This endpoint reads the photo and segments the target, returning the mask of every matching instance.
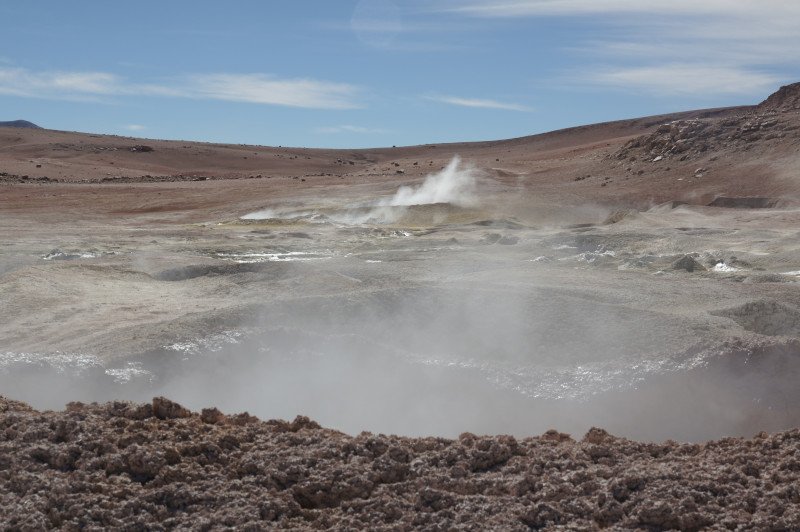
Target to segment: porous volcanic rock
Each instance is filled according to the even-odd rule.
[[[554,430],[533,438],[463,434],[458,439],[412,438],[362,433],[354,437],[321,427],[304,416],[291,421],[260,421],[246,413],[229,417],[212,408],[196,415],[161,397],[146,405],[118,402],[95,404],[70,403],[64,412],[39,412],[24,404],[0,397],[0,526],[4,529],[202,529],[233,527],[249,530],[272,528],[310,529],[431,530],[526,530],[565,525],[570,529],[624,528],[697,530],[712,525],[727,529],[787,530],[800,528],[800,430],[697,444],[633,442],[594,428],[579,442]]]

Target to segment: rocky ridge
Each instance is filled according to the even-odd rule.
[[[800,82],[782,87],[763,102],[738,116],[721,118],[700,118],[674,121],[660,125],[654,132],[634,138],[608,157],[619,160],[660,162],[672,159],[682,161],[691,160],[726,148],[736,150],[750,150],[756,141],[761,141],[768,146],[770,142],[782,139],[800,139],[800,123],[796,120],[800,112]]]
[[[306,418],[263,422],[245,413],[228,417],[212,407],[196,414],[165,398],[155,398],[151,404],[112,403],[91,405],[71,402],[63,412],[39,412],[26,405],[0,397],[0,527],[13,530],[118,528],[124,530],[233,527],[249,530],[270,528],[404,530],[412,529],[485,530],[526,530],[566,525],[572,529],[624,528],[697,530],[710,526],[746,530],[787,530],[800,528],[800,430],[697,444],[633,442],[592,428],[580,442],[554,430],[533,438],[463,434],[458,439],[410,438],[362,433],[355,437],[323,428]]]

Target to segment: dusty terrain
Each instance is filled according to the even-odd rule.
[[[464,432],[528,437],[551,428],[582,435],[594,425],[632,439],[696,441],[789,430],[800,425],[800,290],[800,84],[785,87],[757,106],[688,112],[583,127],[503,141],[346,151],[160,141],[22,128],[0,128],[0,394],[43,408],[61,409],[69,401],[147,400],[163,394],[195,410],[213,405],[226,412],[249,411],[263,419],[306,416],[352,435],[364,431],[454,438]],[[783,471],[796,472],[796,431],[756,439],[695,446],[640,444],[614,439],[603,478],[583,443],[517,440],[509,459],[490,466],[472,483],[458,480],[436,515],[452,525],[475,504],[486,506],[485,526],[530,525],[540,522],[536,508],[593,526],[608,518],[533,494],[506,513],[491,509],[517,485],[507,469],[559,468],[538,457],[567,452],[600,484],[586,495],[615,516],[609,523],[646,526],[649,512],[673,526],[693,527],[665,511],[644,504],[648,497],[612,501],[598,495],[636,461],[665,474],[681,490],[691,489],[681,479],[723,471],[721,447],[765,461],[748,507],[732,506],[733,491],[718,491],[719,515],[707,497],[681,491],[674,500],[701,506],[714,522],[751,522],[758,529],[770,513],[797,527],[797,493],[784,492]],[[57,424],[86,417],[86,431],[132,430],[135,438],[151,438],[139,428],[163,431],[165,439],[191,437],[191,431],[220,431],[193,418],[176,422],[129,421],[101,406],[40,415],[10,403],[1,423],[42,423],[27,439],[6,428],[4,444],[18,445],[13,460],[36,460],[43,472],[52,460],[28,458],[41,439],[56,438]],[[262,438],[288,459],[305,460],[275,423],[225,427],[236,437]],[[469,445],[451,440],[380,438],[383,443],[431,453],[432,465]],[[416,482],[440,491],[425,478],[432,470],[383,490],[398,497],[398,517],[417,503]],[[286,491],[275,514],[322,525],[332,514],[311,514]],[[362,445],[358,439],[308,426],[302,434],[320,445]],[[123,468],[108,479],[127,478],[124,490],[158,491]],[[22,504],[40,480],[35,475],[20,484],[7,504]],[[95,467],[76,459],[73,472],[54,473],[69,484]],[[379,506],[375,519],[390,508],[356,492],[350,499]],[[361,528],[339,499],[334,514]],[[772,451],[789,456],[786,468],[768,457]],[[422,194],[449,176],[455,185]],[[742,473],[737,489],[750,489],[750,473]],[[2,473],[9,484],[19,467],[9,465]],[[774,513],[778,499],[788,501],[784,514]],[[516,440],[471,438],[489,445]],[[376,493],[379,482],[370,477],[368,494]],[[365,459],[366,469],[379,461],[377,453]],[[427,198],[403,203],[402,194]]]

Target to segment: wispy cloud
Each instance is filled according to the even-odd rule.
[[[696,0],[671,0],[667,2],[650,2],[639,0],[474,0],[465,2],[447,2],[443,10],[487,17],[553,16],[589,15],[600,14],[628,14],[635,13],[651,15],[665,15],[680,14],[698,16],[713,14],[725,16],[734,15],[748,15],[759,14],[763,16],[765,10],[777,10],[782,13],[800,14],[800,6],[795,2],[783,0],[704,0],[700,2]]]
[[[0,94],[51,99],[74,99],[103,98],[119,96],[153,96],[218,100],[317,109],[353,109],[361,106],[357,98],[362,92],[360,88],[350,84],[309,79],[287,79],[261,74],[231,74],[223,73],[191,75],[152,83],[134,83],[114,74],[102,72],[76,72],[50,71],[36,72],[21,68],[0,68]]]
[[[369,46],[383,47],[389,44],[404,28],[402,11],[394,2],[383,0],[359,1],[355,6],[350,22],[353,31],[357,38]]]
[[[97,72],[33,72],[20,68],[0,68],[0,94],[28,97],[57,98],[63,97],[69,99],[84,96],[102,96],[120,93],[122,88],[118,82],[118,78],[112,74]]]
[[[583,21],[604,28],[604,33],[615,36],[611,39],[578,41],[567,48],[585,62],[580,74],[567,74],[573,85],[639,90],[659,95],[673,95],[705,93],[750,94],[762,93],[795,76],[800,56],[800,2],[781,0],[672,0],[665,2],[650,2],[639,0],[473,0],[462,1],[441,0],[436,7],[441,11],[473,18],[582,17]],[[596,68],[597,63],[606,64],[603,68]]]
[[[750,94],[768,91],[781,82],[781,78],[776,75],[738,67],[686,64],[664,64],[666,65],[620,68],[611,68],[587,73],[581,76],[582,81],[589,81],[597,85],[621,87],[636,91],[642,90],[656,94]]]
[[[474,46],[460,37],[465,33],[480,27],[479,21],[473,21],[463,18],[458,21],[451,17],[446,19],[431,17],[428,9],[417,9],[412,4],[396,2],[389,0],[362,0],[357,3],[349,20],[344,21],[340,19],[311,22],[319,30],[348,34],[341,37],[353,37],[367,47],[388,52],[450,52],[464,50]]]
[[[137,132],[143,131],[147,129],[147,127],[143,125],[139,124],[128,124],[123,126],[123,129],[130,131]]]
[[[514,111],[531,112],[532,108],[522,105],[514,103],[502,102],[490,99],[467,98],[452,96],[425,96],[426,99],[452,105],[464,107]]]
[[[372,128],[353,125],[340,125],[336,126],[325,126],[314,128],[314,133],[325,134],[353,133],[360,134],[381,134],[389,132],[387,130],[379,128]]]
[[[350,84],[304,79],[280,79],[260,74],[242,75],[226,74],[192,75],[183,88],[187,97],[203,98],[320,109],[349,109],[361,107],[354,99],[360,90]]]

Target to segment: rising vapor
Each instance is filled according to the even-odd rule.
[[[461,165],[461,160],[459,156],[455,156],[441,172],[428,175],[423,183],[417,187],[404,186],[399,189],[391,199],[380,201],[379,206],[407,206],[446,203],[462,207],[474,206],[477,202],[475,193],[478,171],[471,165]]]

